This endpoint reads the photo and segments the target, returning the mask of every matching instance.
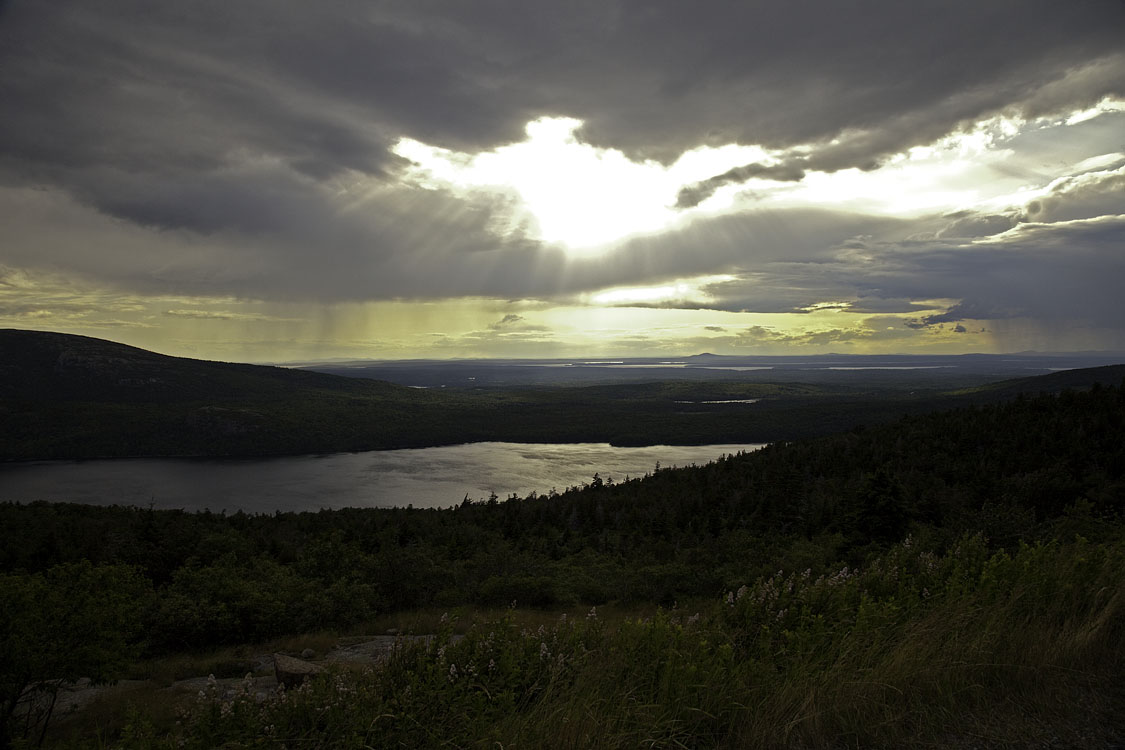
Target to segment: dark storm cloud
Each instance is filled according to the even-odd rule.
[[[879,296],[921,300],[950,299],[960,300],[942,313],[918,318],[912,324],[921,327],[972,320],[989,320],[1024,317],[1041,321],[1070,321],[1114,329],[1123,328],[1120,307],[1120,280],[1125,277],[1125,259],[1120,251],[1125,241],[1125,216],[1104,216],[1099,218],[1054,224],[1027,224],[983,241],[962,240],[891,243],[877,250],[878,263],[842,265],[834,276],[840,285],[878,290]]]
[[[893,314],[916,313],[928,309],[928,304],[910,299],[878,296],[881,290],[868,290],[857,294],[856,299],[846,306],[847,310],[854,313]]]
[[[266,244],[246,228],[201,238],[190,233],[133,229],[123,235],[118,224],[47,191],[0,191],[0,212],[8,216],[6,252],[13,266],[61,269],[123,288],[153,293],[214,294],[245,298],[300,300],[420,299],[468,295],[508,298],[557,298],[601,288],[719,273],[731,278],[703,288],[710,300],[672,302],[661,306],[787,314],[831,306],[857,313],[904,316],[919,328],[977,320],[1023,317],[1048,321],[1077,320],[1120,329],[1119,282],[1125,275],[1125,217],[1109,215],[1054,224],[1028,223],[988,236],[939,236],[941,226],[973,220],[971,214],[910,221],[800,209],[746,212],[696,222],[677,231],[636,239],[614,253],[578,262],[531,242],[498,243],[490,230],[498,206],[487,201],[471,204],[435,190],[395,190],[359,202],[354,210],[340,211],[328,197],[302,202],[294,197],[276,219],[285,230]],[[1078,200],[1090,182],[1115,184],[1110,177],[1092,176],[1087,180],[1050,193],[1061,201],[1091,206],[1101,199]],[[309,178],[287,171],[261,182],[275,186],[289,184],[298,197]],[[510,316],[494,323],[494,332],[517,331],[525,322]],[[952,300],[941,313],[933,314],[934,300]]]
[[[755,163],[731,169],[724,173],[686,187],[678,193],[676,208],[687,208],[694,207],[708,198],[726,184],[740,184],[752,178],[761,178],[779,181],[799,181],[804,178],[805,172],[797,163],[773,165]]]
[[[796,211],[731,217],[731,225],[745,229],[741,250],[711,256],[730,279],[705,286],[709,300],[685,305],[733,312],[800,313],[837,308],[854,313],[904,316],[909,326],[919,329],[965,321],[1025,318],[1040,321],[1070,321],[1121,330],[1120,283],[1125,276],[1125,216],[1108,212],[1122,210],[1115,172],[1096,172],[1074,181],[1061,181],[1050,194],[1054,206],[1090,217],[1052,223],[1018,221],[1018,217],[967,213],[934,218],[928,222],[895,222],[851,215],[847,221],[829,214]],[[941,300],[947,300],[940,313],[930,313]]]
[[[1027,220],[1038,222],[1056,222],[1118,214],[1125,211],[1125,164],[1114,170],[1106,170],[1069,177],[1055,183],[1047,196],[1028,203],[1025,211]]]
[[[816,169],[871,165],[883,154],[930,139],[982,114],[1022,103],[1067,71],[1118,53],[1125,16],[1118,2],[900,2],[684,3],[669,0],[622,5],[621,21],[604,45],[586,44],[583,50],[597,64],[612,49],[613,74],[604,82],[584,81],[598,102],[577,100],[567,111],[588,119],[587,132],[597,141],[667,158],[696,143],[733,141],[780,146],[847,136],[817,159]],[[1095,100],[1107,86],[1120,91],[1122,76],[1120,66],[1110,81],[1092,77],[1038,105],[1042,109]],[[558,87],[562,96],[569,94],[565,82]]]
[[[970,320],[1004,319],[1027,313],[1021,309],[1006,309],[977,300],[974,300],[952,306],[944,313],[925,316],[919,319],[908,321],[907,326],[916,329],[920,329],[940,324]]]
[[[934,271],[919,259],[889,251],[903,222],[819,211],[761,211],[703,221],[664,235],[632,241],[606,257],[569,264],[561,253],[521,237],[500,241],[493,228],[506,217],[503,198],[465,199],[396,184],[404,164],[387,150],[401,136],[468,152],[520,139],[525,122],[543,114],[584,118],[583,139],[667,162],[699,144],[752,143],[775,149],[814,143],[805,156],[778,166],[745,165],[690,187],[679,199],[687,205],[723,184],[756,176],[799,181],[802,171],[876,166],[886,154],[932,140],[990,112],[1059,112],[1125,89],[1120,39],[1125,17],[1118,2],[857,0],[849,3],[607,2],[392,2],[261,0],[191,2],[24,0],[6,5],[0,32],[0,187],[6,187],[4,262],[100,279],[131,290],[329,301],[394,297],[425,298],[459,295],[546,296],[691,274],[729,272],[739,280],[717,290],[722,309],[790,311],[841,298],[871,310],[906,310],[939,288],[950,298],[965,298],[955,280],[992,256],[934,272],[948,283],[907,284],[908,271]],[[944,239],[994,234],[1002,225],[984,217],[945,220]],[[846,240],[864,233],[893,264],[873,266]],[[1044,199],[1035,218],[1076,216],[1073,209]],[[1087,214],[1106,200],[1094,187],[1086,198],[1065,192]],[[924,258],[943,258],[940,242]],[[85,208],[115,219],[102,223]]]
[[[505,315],[499,320],[489,326],[488,331],[497,332],[508,334],[515,333],[545,332],[549,330],[548,327],[531,324],[522,316],[514,313],[510,313]]]
[[[286,187],[300,197],[301,180],[279,178],[271,183],[290,212],[276,210],[276,233],[264,237],[245,231],[245,218],[234,228],[210,235],[179,231],[159,231],[114,220],[48,191],[0,190],[0,214],[6,215],[5,257],[12,267],[69,273],[90,281],[148,294],[210,295],[262,299],[323,302],[397,298],[429,298],[519,289],[533,261],[543,267],[543,278],[558,277],[563,258],[558,251],[541,256],[518,240],[499,242],[489,228],[494,216],[491,205],[464,202],[437,191],[415,189],[369,198],[359,195],[355,209],[341,210],[320,191],[310,189],[303,202],[285,192]]]
[[[982,214],[970,211],[961,211],[946,217],[951,219],[951,223],[937,233],[937,237],[948,238],[961,238],[989,236],[1011,229],[1018,222],[1019,217],[1014,215]]]
[[[1120,283],[1125,276],[1125,205],[1120,198],[1125,187],[1125,167],[1112,167],[1058,180],[1044,196],[1031,201],[1025,208],[1001,215],[964,211],[931,220],[942,227],[930,233],[923,222],[912,224],[917,231],[905,236],[897,225],[868,225],[863,234],[833,244],[827,235],[819,237],[825,244],[820,253],[795,252],[788,258],[766,255],[729,281],[708,287],[715,309],[763,312],[796,312],[844,300],[850,312],[903,315],[932,309],[932,300],[959,300],[940,313],[914,317],[906,324],[917,329],[970,320],[993,320],[1024,317],[1040,321],[1079,321],[1091,325],[1121,330]]]
[[[499,241],[490,228],[504,217],[504,204],[486,197],[471,203],[438,190],[378,188],[369,196],[365,184],[356,187],[353,207],[342,211],[333,193],[278,164],[253,166],[258,174],[242,183],[256,186],[244,194],[236,190],[193,193],[214,217],[232,214],[231,227],[211,235],[159,230],[113,221],[52,191],[0,189],[0,213],[8,216],[5,260],[15,267],[65,270],[95,280],[148,293],[209,294],[266,299],[300,300],[425,299],[471,295],[507,298],[565,296],[602,288],[726,272],[753,274],[762,263],[803,262],[794,271],[838,261],[833,248],[858,234],[903,235],[914,223],[812,209],[766,210],[717,217],[662,234],[638,238],[607,255],[577,261],[556,250],[522,238]],[[181,188],[156,185],[144,208],[153,227],[171,222],[177,202],[191,198]],[[142,199],[140,190],[121,178],[112,200]],[[806,289],[790,301],[796,307],[811,303]],[[254,231],[270,221],[276,230],[265,236]]]
[[[352,168],[377,173],[387,162],[387,143],[401,135],[466,150],[517,140],[527,119],[546,114],[566,114],[587,120],[584,134],[595,142],[666,160],[702,143],[759,143],[775,147],[841,138],[809,158],[817,169],[875,165],[882,155],[948,132],[967,120],[1008,107],[1064,108],[1124,90],[1120,65],[1044,96],[1046,85],[1118,55],[1125,11],[1108,0],[1069,3],[1019,0],[915,2],[880,0],[834,3],[530,2],[361,2],[349,0],[175,4],[117,0],[96,4],[59,0],[48,4],[14,3],[0,32],[0,92],[6,105],[0,131],[9,169],[34,178],[69,184],[68,168],[106,164],[163,177],[222,167],[241,149],[269,154],[317,177]]]

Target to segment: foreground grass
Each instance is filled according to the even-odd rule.
[[[256,677],[273,675],[272,667],[262,665],[272,653],[299,654],[309,649],[320,659],[339,646],[366,641],[377,635],[427,635],[439,632],[460,636],[501,619],[522,630],[554,626],[561,618],[586,616],[589,607],[552,610],[468,607],[449,610],[427,608],[384,614],[342,630],[329,630],[281,637],[258,643],[250,643],[144,658],[133,663],[121,673],[120,681],[101,687],[98,692],[80,711],[60,710],[46,734],[45,747],[110,747],[122,734],[134,731],[134,724],[169,731],[195,704],[201,684],[209,675],[220,680],[241,679],[249,673]],[[656,614],[660,608],[655,605],[609,605],[597,608],[599,622],[610,627]]]
[[[609,618],[598,612],[525,615],[521,611],[432,620],[433,613],[419,613],[412,627],[434,627],[439,636],[429,644],[403,649],[384,668],[334,672],[294,691],[257,698],[248,690],[229,696],[214,688],[190,702],[177,721],[141,705],[118,735],[65,741],[58,746],[231,748],[252,747],[803,747],[1105,747],[1123,738],[1122,685],[1125,642],[1125,542],[1043,544],[992,554],[980,537],[968,537],[940,556],[906,540],[858,570],[841,569],[825,575],[790,570],[750,583],[699,614],[685,610]]]

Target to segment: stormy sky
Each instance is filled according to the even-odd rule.
[[[1118,0],[792,0],[788,2],[456,0],[250,0],[177,3],[146,0],[0,1],[0,326],[90,334],[175,354],[252,361],[348,357],[540,356],[1019,351],[1125,350],[1125,57],[1125,4]]]

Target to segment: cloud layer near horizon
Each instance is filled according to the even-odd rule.
[[[138,0],[15,2],[0,7],[0,210],[6,229],[0,248],[0,312],[17,323],[40,276],[128,295],[322,304],[471,297],[572,304],[595,290],[722,275],[694,298],[649,301],[654,306],[801,315],[831,305],[856,313],[897,316],[921,329],[969,320],[1027,320],[1044,329],[1096,328],[1105,346],[1125,347],[1116,297],[1123,275],[1125,114],[1103,104],[1125,98],[1124,8],[1115,0],[1066,3],[1033,1],[715,3],[645,2],[281,2],[155,4]],[[621,160],[671,169],[685,154],[737,144],[754,147],[766,157],[728,162],[685,182],[667,198],[671,224],[581,256],[540,239],[512,190],[461,190],[417,179],[417,167],[395,151],[402,138],[444,149],[462,161],[524,140],[526,123],[545,116],[577,118],[576,142]],[[922,184],[907,171],[919,149],[935,149],[965,168],[964,186],[942,176],[941,190],[971,194],[987,178],[1005,186],[983,196],[907,209],[826,199],[813,191],[819,179],[834,196],[899,169],[901,193]],[[967,153],[953,153],[987,121],[1008,129]]]

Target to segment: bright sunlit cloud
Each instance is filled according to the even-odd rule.
[[[588,304],[606,306],[644,306],[658,304],[669,305],[675,303],[684,305],[697,304],[704,304],[713,300],[713,296],[707,292],[706,287],[717,283],[733,281],[735,277],[728,275],[711,275],[692,279],[680,280],[667,284],[652,286],[636,286],[612,288],[583,296],[583,301]]]
[[[766,195],[763,200],[774,205],[827,205],[865,213],[895,216],[913,216],[971,208],[995,195],[1020,188],[1025,178],[1015,175],[998,179],[994,165],[1013,156],[1004,144],[1025,126],[1022,120],[999,116],[978,124],[967,132],[954,133],[928,145],[914,147],[889,159],[882,167],[873,170],[847,169],[829,173],[810,171],[799,185],[790,190]]]
[[[674,208],[680,188],[749,161],[769,163],[776,159],[760,147],[733,145],[693,149],[668,168],[654,161],[632,161],[619,150],[598,148],[579,141],[574,132],[583,125],[579,119],[543,117],[526,125],[527,140],[473,156],[431,146],[404,137],[394,147],[395,153],[418,165],[411,177],[425,185],[463,191],[480,190],[515,193],[522,209],[536,228],[537,239],[566,247],[573,256],[597,255],[626,237],[664,230],[683,220],[685,213]],[[508,224],[519,227],[520,220]]]
[[[1061,140],[1072,125],[1125,110],[1125,104],[1109,98],[1092,108],[1063,116],[1033,120],[1000,114],[926,145],[916,146],[887,160],[881,167],[867,171],[854,168],[828,172],[810,170],[799,180],[779,181],[761,175],[720,186],[694,208],[676,207],[679,191],[745,165],[776,166],[812,153],[816,148],[807,144],[780,151],[738,144],[692,149],[668,167],[654,161],[633,161],[619,150],[596,147],[578,140],[581,119],[547,116],[527,123],[525,140],[476,154],[457,152],[402,137],[394,147],[395,153],[414,163],[406,176],[415,183],[464,195],[491,193],[511,197],[508,220],[496,223],[498,233],[529,233],[544,243],[563,247],[572,258],[601,255],[632,236],[662,232],[699,217],[757,208],[825,208],[904,218],[962,210],[1016,206],[1046,189],[1050,179],[1037,179],[1035,164],[1020,168],[1015,138],[1047,130]],[[660,288],[654,295],[677,300],[680,290]],[[614,297],[606,297],[606,304],[618,304]]]
[[[1094,106],[1069,115],[1065,121],[1065,125],[1074,125],[1097,117],[1105,113],[1125,112],[1125,100],[1121,100],[1109,97],[1107,97]]]
[[[1052,140],[1080,150],[1084,144],[1083,136],[1074,132],[1073,125],[1125,111],[1125,102],[1107,98],[1094,107],[1060,117],[1031,120],[1003,114],[979,122],[970,129],[948,135],[928,145],[914,147],[887,160],[880,168],[866,171],[853,168],[830,173],[810,171],[799,184],[779,189],[754,191],[755,203],[780,207],[829,206],[852,211],[905,218],[960,210],[1016,208],[1045,192],[1057,175],[1053,168],[1043,172],[1044,165],[1031,154],[1023,155],[1018,146],[1018,138],[1051,136]],[[1068,175],[1116,162],[1117,153],[1096,153],[1066,169]]]

